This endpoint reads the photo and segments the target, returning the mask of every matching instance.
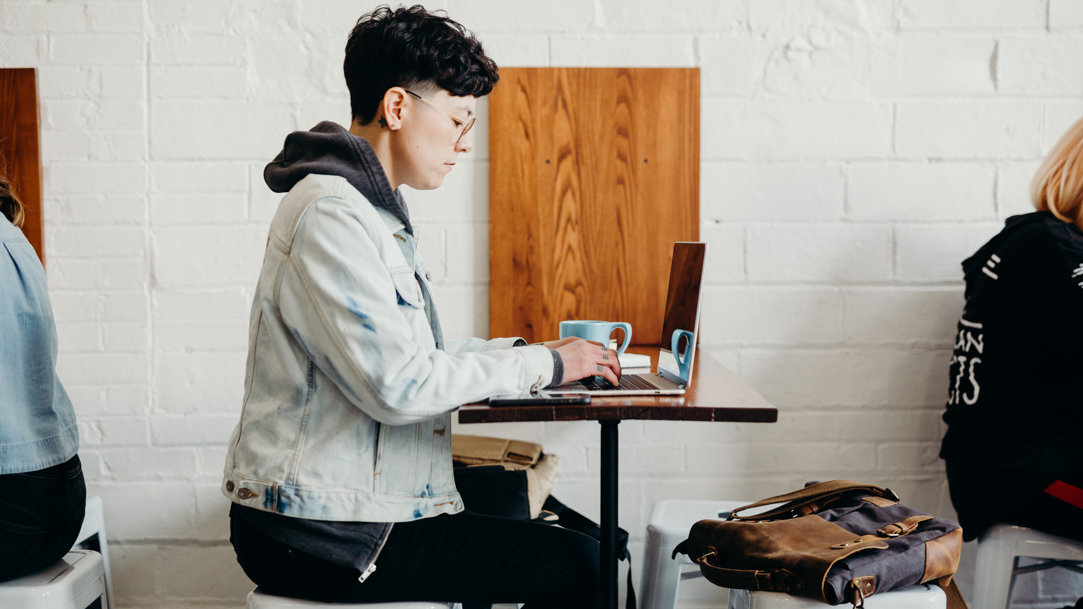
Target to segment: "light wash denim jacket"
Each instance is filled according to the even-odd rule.
[[[390,212],[375,207],[343,177],[310,173],[289,190],[273,218],[251,314],[245,396],[241,418],[229,445],[222,490],[235,503],[291,516],[332,521],[398,522],[462,511],[462,502],[453,484],[450,413],[459,405],[494,395],[519,393],[550,383],[555,363],[549,349],[539,345],[511,348],[516,339],[468,340],[438,350],[417,278],[426,276],[414,238]]]
[[[57,336],[43,268],[33,248],[20,230],[0,214],[0,475],[38,471],[67,461],[76,455],[79,440],[76,419],[71,402],[56,374]]]

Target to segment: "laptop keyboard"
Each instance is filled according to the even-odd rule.
[[[579,383],[590,390],[613,390],[628,389],[633,390],[642,389],[651,390],[656,389],[655,385],[649,383],[637,375],[624,375],[620,377],[619,385],[615,386],[611,384],[603,377],[597,376],[580,380]]]

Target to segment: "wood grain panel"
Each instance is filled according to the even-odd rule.
[[[0,153],[7,164],[0,164],[0,169],[10,180],[13,188],[25,205],[25,219],[22,230],[44,263],[44,254],[42,234],[42,187],[39,136],[39,117],[36,82],[36,71],[32,68],[0,68]]]
[[[556,339],[560,319],[602,319],[632,323],[634,344],[654,343],[660,335],[673,242],[699,240],[699,70],[692,68],[504,68],[490,102],[490,336],[522,336],[530,341]]]

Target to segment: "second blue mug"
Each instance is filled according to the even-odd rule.
[[[613,322],[594,320],[566,320],[559,323],[560,339],[572,336],[600,343],[608,347],[614,330],[621,329],[624,334],[623,341],[616,350],[618,355],[624,353],[630,343],[632,328],[630,324],[623,322]]]
[[[677,363],[679,374],[682,379],[689,380],[689,376],[694,334],[688,330],[677,329],[672,333],[671,347],[671,351]],[[686,339],[685,345],[683,350],[679,349],[680,343],[682,338]]]

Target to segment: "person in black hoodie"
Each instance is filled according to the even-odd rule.
[[[963,263],[966,306],[958,323],[949,377],[949,391],[944,420],[949,425],[941,447],[952,499],[967,540],[975,539],[996,523],[1016,524],[1083,541],[1083,398],[1080,386],[1080,360],[1083,352],[1083,118],[1070,128],[1043,162],[1032,184],[1032,199],[1037,211],[1009,218],[1003,230]]]
[[[617,383],[621,368],[609,347],[575,338],[534,346],[513,338],[444,340],[414,227],[399,188],[435,189],[470,148],[477,99],[489,93],[498,79],[496,67],[477,40],[458,23],[418,6],[393,9],[383,6],[360,18],[346,44],[344,71],[350,92],[351,120],[348,129],[329,121],[288,135],[281,153],[264,168],[267,186],[284,195],[271,222],[261,274],[254,296],[242,414],[229,445],[221,490],[231,501],[231,541],[242,569],[265,593],[330,602],[438,601],[471,603],[522,602],[533,608],[589,608],[598,606],[599,543],[587,534],[546,524],[493,517],[468,511],[454,485],[451,455],[451,412],[463,403],[600,374]]]

